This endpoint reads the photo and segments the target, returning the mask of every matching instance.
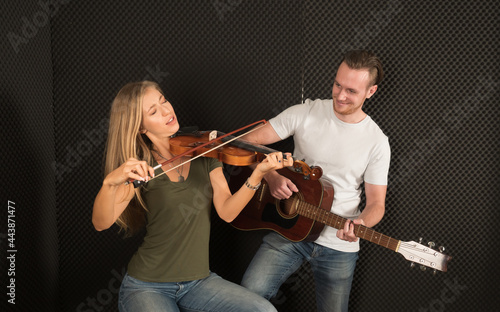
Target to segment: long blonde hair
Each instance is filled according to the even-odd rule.
[[[130,158],[135,158],[141,160],[146,160],[151,166],[153,162],[153,158],[151,154],[151,141],[144,135],[140,133],[142,118],[142,104],[144,95],[149,88],[154,88],[163,94],[158,84],[151,81],[141,81],[126,84],[118,93],[113,101],[110,113],[110,118],[108,136],[106,147],[105,170],[104,168],[105,176],[120,166]],[[116,221],[117,225],[120,227],[120,231],[124,230],[127,235],[136,233],[145,223],[145,212],[147,209],[141,196],[140,187],[135,190],[135,195],[125,210]]]

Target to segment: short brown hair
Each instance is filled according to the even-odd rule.
[[[377,85],[384,79],[384,74],[381,62],[379,58],[373,53],[369,51],[365,50],[352,50],[345,53],[341,62],[345,62],[348,67],[352,69],[367,69],[369,70],[373,85]]]

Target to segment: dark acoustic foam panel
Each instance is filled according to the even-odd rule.
[[[0,135],[1,149],[1,174],[4,178],[0,192],[2,201],[0,212],[0,281],[2,288],[0,311],[29,311],[38,306],[50,310],[58,309],[58,251],[55,185],[52,167],[55,160],[52,95],[52,73],[49,16],[40,11],[40,7],[34,2],[3,1],[0,5],[0,106],[2,135]]]
[[[102,156],[105,140],[107,116],[112,99],[121,86],[127,82],[145,79],[158,81],[174,107],[182,126],[197,126],[202,130],[216,129],[227,132],[261,119],[268,119],[277,113],[273,109],[276,103],[296,104],[301,101],[301,50],[296,48],[301,43],[301,3],[282,6],[281,2],[254,2],[228,3],[221,7],[215,2],[200,1],[187,3],[155,1],[124,4],[118,1],[98,3],[73,2],[53,19],[54,99],[56,139],[56,155],[67,167],[67,171],[60,175],[57,191],[59,207],[61,262],[61,304],[63,310],[91,309],[92,303],[106,311],[116,310],[117,293],[107,283],[117,280],[140,241],[140,237],[124,240],[117,235],[115,227],[101,233],[94,232],[91,222],[92,202],[102,182]],[[233,252],[227,239],[228,227],[213,227],[212,240],[219,243],[211,251],[212,269],[227,279],[236,280],[243,272],[246,266],[240,266],[226,272],[218,267],[228,267],[226,260]],[[245,255],[245,260],[251,260],[251,255]]]
[[[421,237],[445,246],[454,258],[447,273],[432,276],[429,272],[411,271],[403,257],[363,241],[350,303],[352,311],[407,311],[425,309],[469,310],[473,307],[489,307],[497,301],[490,291],[495,283],[492,256],[485,251],[492,243],[478,238],[488,236],[497,219],[496,208],[498,143],[494,138],[498,132],[496,99],[498,58],[494,57],[498,44],[494,39],[496,6],[493,2],[460,4],[427,3],[423,4],[387,1],[355,6],[350,2],[249,3],[244,1],[181,4],[176,2],[116,5],[112,2],[98,4],[74,3],[54,19],[53,30],[57,155],[61,160],[87,136],[84,132],[102,128],[112,97],[124,82],[146,78],[158,81],[174,105],[182,125],[196,125],[203,129],[217,128],[226,132],[252,121],[269,118],[305,98],[330,98],[332,82],[341,53],[351,48],[370,48],[382,58],[387,75],[376,95],[366,103],[366,110],[389,136],[393,153],[387,202],[387,215],[377,227],[378,231],[395,238],[410,241]],[[113,311],[117,296],[106,286],[124,267],[140,239],[122,241],[113,229],[103,233],[94,233],[89,222],[92,200],[99,187],[101,154],[104,138],[98,136],[95,147],[72,170],[79,180],[62,182],[57,190],[60,207],[61,268],[62,291],[63,309],[69,309],[94,298],[99,306]],[[238,283],[264,233],[240,233],[214,216],[211,247],[211,268],[226,278]],[[274,302],[281,311],[315,311],[314,283],[307,263],[285,283]],[[473,224],[482,224],[473,235],[465,235]],[[467,13],[482,17],[464,19]],[[70,291],[77,281],[79,292]],[[473,246],[484,252],[472,253]],[[69,222],[77,216],[82,222]],[[70,208],[75,200],[77,212]],[[70,110],[66,103],[75,103]],[[85,265],[77,265],[85,258]]]
[[[410,268],[403,256],[362,240],[350,301],[350,311],[494,311],[500,304],[497,294],[499,272],[494,255],[499,214],[499,178],[498,37],[499,3],[492,1],[449,2],[365,1],[186,1],[105,2],[61,1],[47,25],[15,54],[6,38],[8,31],[21,31],[24,16],[30,19],[43,8],[35,1],[23,6],[9,2],[4,12],[13,12],[10,19],[2,19],[2,51],[8,52],[2,63],[2,113],[25,120],[22,124],[2,121],[9,137],[7,158],[32,161],[28,167],[6,167],[6,176],[14,176],[17,193],[23,195],[23,227],[17,239],[49,251],[27,254],[20,270],[19,292],[31,292],[23,299],[26,306],[53,309],[54,288],[59,284],[58,301],[60,311],[117,311],[117,291],[128,260],[142,240],[142,235],[123,240],[115,228],[96,233],[91,224],[92,204],[102,182],[102,163],[110,103],[117,92],[126,82],[147,79],[157,81],[173,104],[182,125],[227,132],[254,121],[269,118],[307,98],[330,98],[333,80],[341,54],[348,49],[367,48],[380,55],[387,75],[374,97],[366,102],[365,109],[389,137],[392,152],[386,215],[375,230],[403,241],[431,240],[444,247],[453,258],[446,273],[433,274]],[[241,232],[222,222],[214,213],[210,247],[211,269],[237,284],[258,247],[265,232]],[[286,282],[273,302],[279,311],[316,311],[311,267],[306,263]],[[36,186],[33,194],[20,189],[22,172]],[[290,140],[274,146],[284,151],[292,151],[293,144]],[[55,208],[57,212],[58,239],[54,234]],[[28,284],[37,275],[41,284]],[[41,269],[28,264],[46,263]],[[28,287],[47,290],[36,293]],[[3,220],[0,235],[5,233]]]
[[[491,2],[429,2],[379,1],[365,6],[346,1],[332,3],[317,1],[305,5],[305,58],[304,87],[305,97],[331,97],[331,87],[340,56],[346,49],[367,48],[378,54],[383,62],[386,76],[374,97],[366,102],[365,109],[390,138],[392,154],[387,201],[387,214],[377,228],[383,234],[407,241],[422,237],[447,247],[446,251],[454,257],[447,273],[432,276],[427,272],[411,271],[403,258],[368,242],[363,242],[354,281],[350,307],[354,311],[490,311],[500,303],[494,292],[498,285],[498,274],[492,250],[498,247],[498,243],[489,239],[498,220],[499,118],[498,97],[498,41],[497,36],[499,4]]]

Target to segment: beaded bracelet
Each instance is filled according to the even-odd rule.
[[[253,186],[249,183],[248,178],[247,179],[245,182],[245,186],[252,190],[256,191],[256,190],[260,187],[261,183],[260,181],[257,185]]]

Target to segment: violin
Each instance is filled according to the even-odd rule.
[[[262,126],[268,122],[262,120],[226,134],[218,131],[199,131],[195,129],[189,132],[180,131],[172,136],[170,140],[170,152],[176,156],[154,167],[155,170],[184,156],[190,157],[190,159],[155,176],[155,178],[179,167],[199,157],[208,157],[215,158],[225,164],[236,166],[248,166],[261,161],[269,154],[277,151],[267,147],[242,140],[241,137],[260,128],[257,127],[237,137],[231,135],[235,133],[262,122]],[[299,160],[295,160],[291,169],[303,175],[304,179],[313,180],[319,179],[322,175],[322,168],[315,166],[310,167],[303,161]],[[136,188],[148,182],[137,180],[131,180],[125,184],[132,183]]]
[[[255,150],[248,147],[244,148],[240,143],[239,147],[237,142],[232,144],[224,144],[223,139],[217,140],[213,140],[214,132],[212,131],[193,132],[191,135],[178,135],[170,139],[170,152],[175,155],[187,153],[186,156],[194,157],[202,154],[205,157],[215,158],[226,164],[236,166],[248,166],[257,162],[259,162],[265,157],[265,153],[259,153]],[[202,145],[204,146],[202,148],[196,149],[195,148]],[[216,134],[219,135],[223,133],[217,131]]]

